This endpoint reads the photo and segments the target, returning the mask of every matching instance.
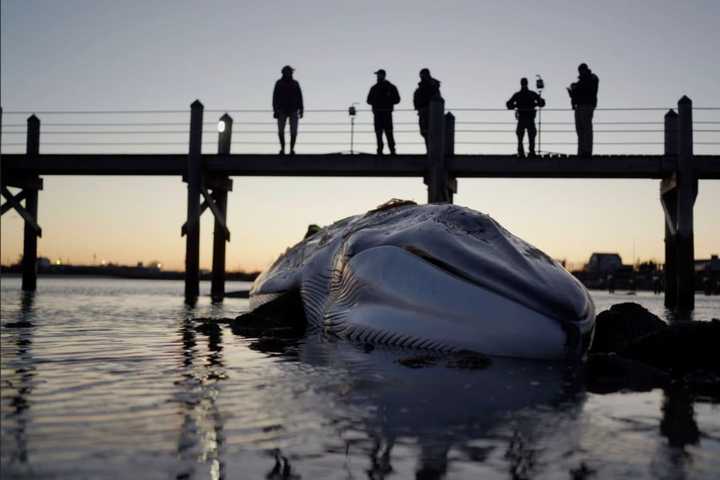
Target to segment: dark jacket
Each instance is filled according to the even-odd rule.
[[[416,110],[426,109],[429,105],[431,99],[435,96],[440,96],[440,82],[433,78],[426,81],[420,81],[417,88],[414,93],[413,103]]]
[[[273,111],[288,114],[292,114],[304,110],[302,93],[299,83],[293,79],[280,78],[275,85],[273,95]]]
[[[586,74],[580,75],[577,82],[573,83],[570,88],[569,92],[571,99],[572,107],[574,108],[579,105],[591,106],[596,109],[597,103],[597,96],[599,84],[599,78],[589,70],[588,70]]]
[[[517,109],[519,116],[535,118],[535,107],[545,107],[545,100],[535,92],[526,88],[515,93],[506,103],[507,109]]]
[[[382,111],[393,111],[393,106],[400,102],[400,97],[397,88],[390,81],[384,80],[372,86],[368,94],[367,103],[372,106],[373,112]]]

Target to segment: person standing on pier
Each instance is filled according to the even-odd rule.
[[[399,93],[395,85],[386,80],[386,70],[380,69],[375,72],[377,79],[377,83],[371,87],[367,99],[367,103],[372,106],[374,118],[374,127],[377,143],[377,154],[382,156],[384,147],[382,138],[384,132],[386,137],[391,155],[396,155],[395,142],[393,132],[393,127],[392,114],[394,106],[400,102],[400,98]]]
[[[278,133],[281,148],[279,154],[284,156],[285,152],[285,126],[288,120],[290,124],[290,156],[295,154],[294,148],[296,142],[299,118],[303,117],[304,110],[302,92],[299,83],[293,79],[293,74],[294,70],[291,66],[287,65],[281,69],[282,77],[275,84],[273,95],[273,106],[274,118],[277,119]]]
[[[571,99],[572,107],[574,111],[576,132],[578,139],[578,156],[584,156],[591,157],[593,149],[593,131],[592,122],[594,111],[597,105],[597,96],[599,84],[599,78],[589,68],[586,63],[581,63],[578,67],[579,76],[578,81],[574,83],[567,89]]]
[[[427,149],[428,145],[427,133],[429,126],[429,109],[431,99],[436,96],[440,97],[440,81],[431,77],[429,69],[424,68],[419,71],[420,80],[418,87],[415,91],[413,100],[415,111],[417,109],[420,132],[424,139]]]
[[[537,131],[535,125],[536,107],[545,107],[545,101],[540,95],[528,88],[528,82],[527,78],[520,78],[521,89],[512,96],[506,103],[506,106],[509,110],[516,109],[516,117],[518,121],[516,131],[518,142],[517,152],[519,157],[525,157],[523,142],[525,132],[527,129],[528,137],[529,157],[535,157],[535,139]]]

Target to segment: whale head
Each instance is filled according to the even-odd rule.
[[[291,249],[257,280],[250,298],[290,288],[299,288],[308,320],[331,333],[361,342],[444,350],[472,350],[491,355],[525,358],[556,359],[581,356],[589,347],[594,327],[594,306],[586,289],[560,265],[538,249],[510,233],[489,216],[467,208],[448,204],[416,205],[408,201],[384,206],[360,216],[344,219],[312,235]]]

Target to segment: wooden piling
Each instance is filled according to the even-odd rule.
[[[212,195],[215,202],[221,215],[221,219],[215,218],[214,223],[213,252],[211,290],[211,296],[214,301],[220,301],[224,298],[225,292],[225,274],[226,252],[226,243],[229,239],[227,233],[226,225],[227,217],[227,205],[228,189],[220,185],[214,185]],[[224,155],[230,154],[231,147],[233,120],[226,112],[219,120],[224,124],[224,129],[219,133],[218,144],[218,155]],[[231,180],[225,175],[223,178],[225,185],[232,186]]]
[[[678,138],[677,197],[677,222],[676,253],[678,288],[676,310],[687,311],[694,309],[694,241],[693,210],[698,188],[698,183],[693,162],[693,143],[692,102],[687,96],[683,96],[678,103]]]
[[[37,287],[37,240],[39,232],[34,227],[27,219],[24,223],[23,255],[22,262],[22,291],[35,291]],[[26,153],[28,160],[39,156],[40,127],[40,119],[33,114],[27,121]],[[25,205],[25,209],[29,215],[37,225],[38,211],[38,188],[31,185],[26,185]],[[33,175],[34,179],[38,179],[38,175]]]
[[[666,308],[675,309],[677,302],[677,290],[678,286],[677,275],[676,243],[677,227],[677,172],[673,172],[672,176],[661,180],[660,189],[660,197],[664,212],[665,230],[664,295],[665,293],[664,303]],[[667,158],[671,158],[677,163],[678,145],[677,131],[678,115],[674,110],[669,110],[666,114],[664,119],[665,133],[665,142],[664,153]]]
[[[445,165],[445,132],[444,101],[441,97],[437,96],[430,101],[429,112],[428,145],[428,161],[427,170],[425,181],[428,187],[428,203],[447,203],[451,201],[449,197],[448,178],[448,174]]]
[[[200,101],[196,100],[191,105],[191,111],[189,149],[187,168],[185,179],[188,185],[187,208],[187,225],[185,272],[185,298],[188,303],[194,303],[199,294],[199,260],[200,238],[200,200],[202,184],[202,141],[203,113],[204,107]]]
[[[455,117],[450,111],[445,114],[445,159],[446,171],[447,169],[447,159],[453,157],[455,154],[454,150],[455,140]],[[449,203],[453,203],[453,197],[456,192],[457,194],[457,178],[448,175],[448,191]]]

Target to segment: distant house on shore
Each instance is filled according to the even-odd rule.
[[[623,267],[621,256],[616,253],[592,253],[592,254],[585,268],[585,271],[596,275],[602,275],[613,274]]]
[[[720,272],[720,258],[716,255],[711,255],[711,259],[696,259],[694,263],[695,272],[700,272],[715,273]]]

